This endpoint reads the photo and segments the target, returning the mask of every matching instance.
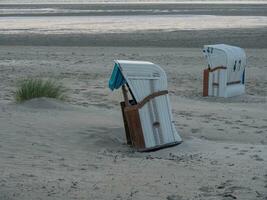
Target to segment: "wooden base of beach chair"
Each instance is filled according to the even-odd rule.
[[[204,97],[208,96],[209,86],[209,71],[211,70],[207,69],[204,69],[203,74],[203,97]]]
[[[126,136],[127,144],[132,145],[137,151],[141,151],[141,152],[158,150],[159,149],[168,147],[179,144],[181,142],[176,142],[166,143],[161,145],[157,145],[152,147],[147,147],[145,142],[144,135],[140,118],[139,112],[142,107],[152,99],[159,96],[168,94],[168,91],[158,91],[160,92],[155,92],[144,98],[144,100],[139,103],[136,103],[132,100],[128,101],[127,105],[127,107],[125,102],[120,103],[121,107],[124,124]],[[155,126],[160,126],[159,122],[152,124]]]
[[[125,104],[125,102],[121,102],[121,107],[123,115],[123,118],[126,136],[127,144],[131,145],[137,149],[137,150],[146,148],[145,147],[145,145],[143,133],[139,115],[138,108],[136,107],[130,106],[126,107]]]

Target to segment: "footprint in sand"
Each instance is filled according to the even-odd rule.
[[[267,188],[267,174],[265,174],[264,176],[265,178],[265,182],[264,180],[265,186],[263,187]]]
[[[209,186],[203,186],[199,188],[200,191],[204,193],[210,193],[214,191],[214,188]]]
[[[260,178],[256,176],[252,177],[252,180],[259,180]]]
[[[233,148],[231,149],[233,150],[237,150],[239,149],[235,147]]]
[[[262,159],[259,155],[255,154],[255,155],[250,156],[253,160],[260,161],[264,161],[264,159]]]
[[[248,152],[250,151],[244,149],[242,150],[241,150],[235,155],[244,155]]]
[[[238,127],[232,127],[232,129],[241,129]]]
[[[260,134],[264,132],[261,130],[259,130],[254,132],[257,134]]]
[[[238,199],[236,195],[233,193],[236,193],[236,191],[244,190],[249,191],[251,191],[251,188],[239,186],[231,186],[229,185],[231,185],[232,184],[226,184],[225,187],[226,185],[224,192],[221,194],[219,194],[223,196],[223,200],[227,200]],[[229,188],[226,186],[230,186]]]
[[[166,199],[169,200],[183,200],[183,197],[179,195],[168,195]]]
[[[191,129],[191,132],[194,133],[200,132],[200,129]]]
[[[179,128],[188,127],[188,125],[186,124],[181,124],[175,123],[175,125],[181,127]]]

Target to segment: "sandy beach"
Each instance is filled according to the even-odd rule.
[[[250,200],[267,200],[267,42],[267,26],[259,27],[204,30],[175,30],[171,31],[149,30],[138,32],[111,33],[107,32],[99,34],[41,34],[35,33],[27,34],[24,29],[21,33],[3,34],[0,27],[0,194],[0,200],[63,199],[150,200],[231,200],[235,199]],[[176,128],[183,139],[183,143],[174,147],[141,154],[125,144],[125,136],[119,103],[123,98],[120,90],[111,92],[107,86],[114,59],[147,60],[160,65],[166,72]],[[202,45],[216,42],[233,44],[245,48],[248,60],[246,83],[246,94],[228,99],[209,97],[202,97],[202,70],[207,66],[201,51]],[[66,86],[68,99],[64,102],[45,98],[35,99],[19,104],[15,103],[14,96],[18,81],[30,77],[53,78]],[[267,7],[262,6],[263,11]]]

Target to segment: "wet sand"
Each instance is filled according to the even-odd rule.
[[[41,46],[95,46],[136,47],[193,47],[202,48],[203,44],[225,43],[239,46],[245,48],[267,48],[267,28],[258,28],[254,29],[232,29],[210,30],[193,30],[167,31],[144,31],[128,33],[108,33],[86,34],[31,34],[27,33],[23,34],[0,34],[0,45]]]

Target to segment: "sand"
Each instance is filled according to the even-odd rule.
[[[227,99],[207,97],[201,97],[202,70],[206,65],[199,48],[129,47],[72,47],[26,46],[0,46],[0,129],[0,200],[59,199],[154,199],[183,200],[192,199],[211,200],[218,199],[267,200],[267,64],[267,49],[252,48],[246,49],[248,59],[246,95]],[[147,60],[161,65],[167,73],[175,124],[184,142],[177,146],[150,153],[138,153],[125,144],[124,132],[119,103],[123,99],[120,91],[111,92],[106,85],[113,66],[113,59],[126,59]],[[64,84],[67,89],[68,100],[64,102],[44,98],[31,100],[22,104],[15,104],[13,95],[18,81],[26,77],[40,77],[56,79]]]

